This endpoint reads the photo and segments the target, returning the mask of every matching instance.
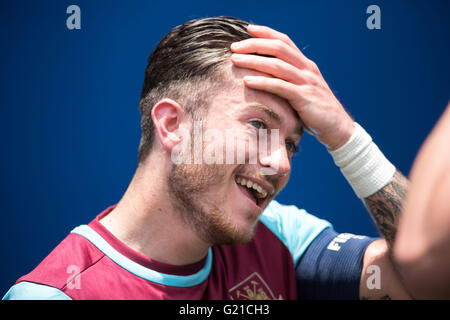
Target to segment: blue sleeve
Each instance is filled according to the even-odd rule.
[[[291,253],[295,266],[305,251],[311,243],[324,229],[332,227],[332,226],[328,221],[320,219],[310,214],[303,209],[300,209],[292,205],[283,205],[274,200],[272,200],[259,219],[267,227],[281,240]]]
[[[359,236],[347,233],[339,234],[332,229],[327,228],[321,232],[310,245],[301,258],[296,268],[296,273],[298,296],[300,300],[354,300],[359,299],[359,290],[364,254],[367,247],[370,243],[377,239],[364,236]]]
[[[2,299],[3,300],[71,300],[71,298],[58,289],[50,286],[23,281],[11,287]]]

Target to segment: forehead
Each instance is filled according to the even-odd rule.
[[[226,77],[229,81],[229,85],[224,86],[214,93],[209,109],[209,113],[213,116],[220,117],[231,117],[235,118],[244,112],[253,109],[262,111],[264,109],[273,116],[279,119],[285,128],[292,129],[300,127],[301,123],[297,113],[286,100],[279,97],[273,94],[259,90],[256,90],[246,87],[243,82],[244,75],[269,75],[256,71],[230,66],[226,73]]]

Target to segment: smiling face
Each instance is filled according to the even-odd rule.
[[[233,85],[212,96],[207,116],[202,121],[202,132],[214,131],[225,137],[232,133],[234,143],[224,139],[212,138],[202,141],[203,151],[215,150],[215,157],[219,151],[224,153],[224,164],[215,163],[187,164],[173,165],[168,178],[168,184],[172,201],[179,210],[187,223],[191,225],[201,238],[212,244],[225,244],[246,243],[252,239],[259,216],[271,200],[278,194],[288,181],[291,168],[291,158],[302,135],[302,129],[298,116],[286,101],[274,95],[245,87],[242,80],[245,75],[253,75],[261,73],[229,66],[229,70]],[[263,132],[267,133],[268,149],[262,150],[260,143]],[[230,152],[234,155],[244,154],[246,160],[241,162],[233,155],[231,163],[225,155]],[[251,161],[252,154],[256,154],[255,161]]]

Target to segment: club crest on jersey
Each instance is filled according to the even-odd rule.
[[[275,296],[270,288],[261,276],[256,272],[255,272],[229,290],[229,294],[231,299],[236,300],[277,300]],[[282,296],[280,293],[278,300],[282,300]]]

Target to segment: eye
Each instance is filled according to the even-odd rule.
[[[249,123],[251,125],[257,129],[259,130],[260,129],[266,129],[268,128],[266,124],[262,121],[258,120],[250,120]]]
[[[293,154],[293,155],[299,152],[300,151],[300,147],[293,142],[289,141],[287,141],[286,144],[286,149],[287,149],[289,153]]]

